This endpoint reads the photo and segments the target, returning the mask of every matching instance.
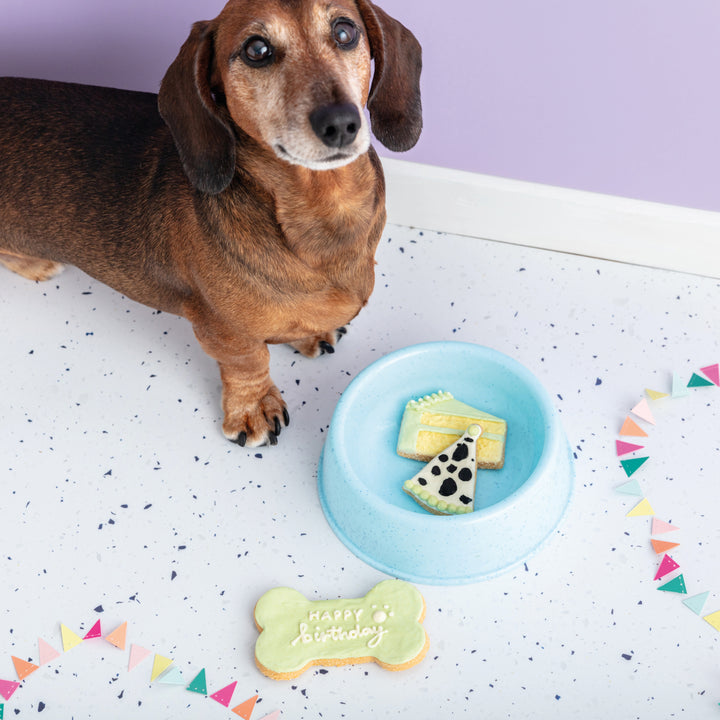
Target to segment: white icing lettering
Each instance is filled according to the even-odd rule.
[[[309,621],[318,620],[320,619],[320,611],[318,610],[311,610],[309,613]]]

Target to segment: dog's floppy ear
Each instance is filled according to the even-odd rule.
[[[210,77],[213,58],[213,33],[209,22],[197,22],[193,26],[190,34],[163,78],[159,92],[158,105],[160,113],[170,129],[185,171],[193,185],[204,193],[214,194],[222,192],[230,183],[235,171],[235,138],[232,128],[215,101],[210,86]]]
[[[407,151],[416,144],[422,130],[422,114],[419,82],[421,70],[421,46],[410,31],[369,0],[355,0],[366,28],[375,65],[373,79],[367,103],[373,132],[380,142],[393,151]]]

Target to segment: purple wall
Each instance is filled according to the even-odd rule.
[[[720,3],[714,0],[446,0],[440,4],[412,0],[380,0],[380,4],[414,31],[425,47],[423,87],[426,129],[417,147],[400,158],[518,179],[720,211],[720,93],[714,78],[720,70]],[[194,20],[214,17],[224,0],[126,0],[120,4],[91,0],[2,0],[0,31],[0,73],[44,77],[154,90]]]

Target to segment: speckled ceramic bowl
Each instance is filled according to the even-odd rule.
[[[491,577],[527,559],[556,528],[569,504],[574,474],[568,442],[548,394],[533,375],[517,361],[492,349],[467,343],[437,342],[408,347],[383,357],[361,372],[350,384],[337,404],[319,466],[319,497],[328,522],[341,541],[361,559],[388,574],[414,582],[429,584],[463,584]],[[396,455],[396,441],[406,401],[440,390],[448,391],[463,402],[508,420],[505,463],[502,470],[478,470],[474,513],[457,516],[437,516],[426,512],[402,490],[403,483],[420,471],[422,464]]]

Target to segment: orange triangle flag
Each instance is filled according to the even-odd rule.
[[[628,416],[625,420],[623,424],[619,434],[625,436],[648,437],[647,433],[639,426]]]
[[[250,698],[239,705],[232,709],[232,712],[241,717],[245,720],[249,720],[254,708],[258,698],[257,693],[255,696]]]
[[[105,640],[120,649],[124,651],[126,644],[127,622],[125,622],[105,637]]]
[[[673,548],[679,546],[679,543],[652,539],[651,540],[652,545],[656,554],[660,554],[664,553],[668,550]]]
[[[24,680],[29,675],[37,670],[39,666],[16,657],[12,656],[13,661],[19,680]]]

